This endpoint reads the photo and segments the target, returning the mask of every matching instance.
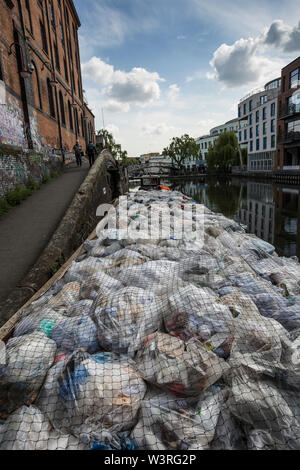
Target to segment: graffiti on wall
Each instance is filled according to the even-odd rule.
[[[25,184],[28,179],[31,179],[38,183],[42,182],[44,176],[49,175],[50,171],[57,171],[62,168],[62,160],[61,156],[52,155],[52,158],[42,153],[31,152],[31,153],[20,152],[18,155],[0,154],[0,197],[2,197],[9,191],[13,189],[20,184]]]
[[[23,116],[17,101],[11,98],[5,102],[7,103],[1,103],[0,108],[0,143],[4,144],[17,146],[22,147],[26,147],[27,144],[24,131]]]

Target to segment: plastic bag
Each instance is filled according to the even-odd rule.
[[[59,386],[59,396],[68,414],[68,429],[83,442],[91,446],[96,441],[101,442],[103,429],[116,432],[130,431],[135,424],[138,411],[146,390],[146,385],[134,367],[134,363],[125,358],[116,357],[108,353],[99,353],[91,356],[79,351],[73,354],[65,364],[62,372],[58,380]]]
[[[179,397],[188,396],[197,396],[201,391],[206,389],[211,385],[218,381],[228,367],[225,361],[203,347],[197,341],[191,340],[185,343],[179,339],[163,333],[155,333],[144,339],[143,347],[138,351],[135,358],[138,370],[142,376],[146,381],[159,387]]]
[[[145,399],[142,404],[139,422],[131,434],[132,439],[137,443],[139,449],[148,450],[178,450],[183,451],[190,450],[204,450],[209,449],[209,446],[214,436],[223,399],[222,392],[219,387],[213,387],[202,393],[198,402],[194,403],[189,400],[173,398],[166,394],[162,394],[150,400]]]
[[[98,328],[98,338],[100,344],[104,350],[122,354],[128,354],[133,355],[135,351],[139,349],[144,337],[159,329],[162,323],[163,313],[167,306],[167,298],[154,295],[151,291],[147,291],[137,288],[131,287],[117,291],[113,297],[110,292],[99,296],[95,301],[92,308],[92,316]]]
[[[65,351],[74,351],[75,349],[82,348],[91,353],[99,351],[100,347],[98,340],[97,327],[91,318],[86,316],[84,317],[75,317],[66,319],[63,321],[58,323],[54,326],[50,337],[55,341],[58,349]]]
[[[33,403],[37,396],[39,390],[47,373],[53,362],[56,352],[56,344],[42,332],[35,332],[28,335],[18,337],[10,339],[6,346],[6,366],[1,368],[0,383],[0,416],[6,417],[13,411],[20,406]]]
[[[201,342],[205,342],[217,333],[227,333],[230,337],[233,326],[233,317],[228,307],[216,302],[217,297],[213,295],[207,290],[190,285],[180,289],[168,298],[170,307],[166,312],[164,316],[164,321],[166,329],[169,333],[180,338],[185,341],[191,338],[196,338]]]
[[[9,416],[4,425],[0,429],[0,450],[83,450],[88,448],[81,444],[78,439],[71,435],[63,434],[58,431],[53,429],[49,421],[37,407],[33,406],[28,407],[23,406]]]

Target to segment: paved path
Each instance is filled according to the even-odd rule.
[[[5,299],[9,293],[25,276],[43,251],[63,217],[78,189],[89,171],[88,161],[84,158],[82,168],[77,168],[76,163],[72,163],[65,168],[63,174],[42,186],[38,191],[6,214],[0,220],[0,301]]]

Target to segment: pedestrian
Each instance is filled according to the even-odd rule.
[[[75,155],[78,168],[80,166],[81,168],[82,164],[82,146],[80,145],[78,140],[77,139],[76,143],[73,148]]]
[[[90,141],[87,147],[87,152],[86,152],[89,158],[89,159],[90,169],[94,163],[95,159],[96,149],[94,144]]]

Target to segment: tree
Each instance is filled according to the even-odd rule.
[[[235,165],[237,159],[239,155],[239,149],[237,135],[233,132],[222,132],[218,138],[207,154],[207,165],[208,171],[229,172],[231,166]]]
[[[121,145],[116,143],[114,138],[112,134],[107,130],[105,129],[101,129],[98,133],[98,135],[102,135],[104,138],[105,144],[105,148],[111,153],[114,158],[119,159],[126,159],[127,155],[127,151],[122,151]]]
[[[200,146],[196,143],[195,139],[191,138],[189,135],[185,134],[181,138],[177,137],[173,138],[170,146],[165,148],[162,153],[165,156],[169,156],[172,160],[176,164],[181,167],[184,160],[191,158],[198,159],[201,155]]]

